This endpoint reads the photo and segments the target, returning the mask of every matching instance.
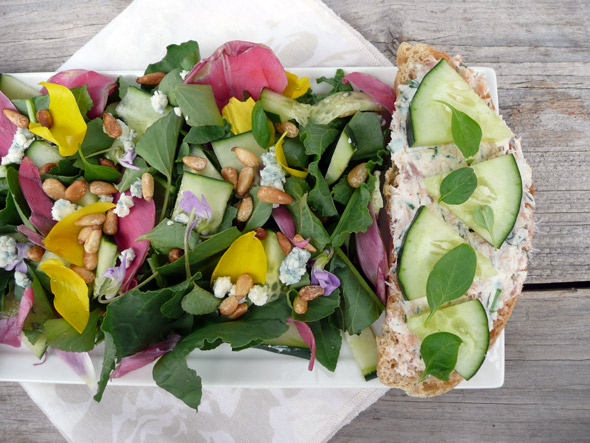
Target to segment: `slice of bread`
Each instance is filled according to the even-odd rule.
[[[398,282],[396,272],[398,244],[393,240],[402,238],[413,217],[398,215],[394,207],[398,186],[411,174],[420,177],[420,171],[408,160],[410,152],[406,142],[405,147],[392,157],[393,166],[386,174],[384,193],[387,202],[386,206],[391,228],[390,276],[388,282],[389,289],[386,319],[381,335],[377,339],[379,354],[377,370],[380,381],[389,386],[405,390],[409,396],[428,397],[443,394],[458,385],[464,379],[453,370],[448,381],[443,381],[431,376],[418,384],[424,365],[419,353],[420,340],[405,327],[405,300]],[[508,321],[524,282],[533,235],[534,188],[530,176],[530,169],[523,158],[519,140],[511,140],[503,147],[493,148],[488,152],[498,155],[509,152],[514,154],[520,169],[524,188],[521,210],[514,229],[522,237],[515,247],[503,245],[498,251],[487,248],[481,241],[479,251],[483,253],[487,250],[493,263],[515,257],[514,264],[503,265],[504,275],[497,278],[503,285],[502,306],[494,317],[490,337],[490,347],[492,346]],[[399,101],[402,96],[401,85],[406,85],[413,81],[418,81],[444,57],[449,63],[490,107],[494,107],[485,78],[465,66],[459,56],[452,58],[445,53],[423,44],[411,45],[403,42],[397,51],[398,72],[395,81],[396,93]],[[405,121],[395,114],[392,123],[392,133],[402,133],[405,140]],[[470,233],[466,240],[478,249]],[[475,298],[478,294],[468,293],[469,298]],[[429,204],[437,206],[432,200]],[[398,110],[400,103],[395,103]]]

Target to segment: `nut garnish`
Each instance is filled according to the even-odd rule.
[[[104,222],[102,228],[104,234],[109,235],[115,235],[118,231],[118,215],[114,212],[114,208],[112,208],[107,211]]]
[[[309,243],[303,248],[306,250],[312,253],[318,252],[317,251],[317,249],[310,243]],[[294,234],[293,241],[296,242],[302,242],[306,240],[301,236],[302,235],[297,234],[295,236]]]
[[[258,189],[257,194],[258,199],[263,202],[273,204],[289,204],[294,200],[291,196],[285,192],[275,188],[266,186],[263,186]]]
[[[93,229],[92,230],[92,226],[84,226],[78,235],[78,242],[81,246],[85,243]]]
[[[45,250],[44,248],[38,245],[34,245],[36,246],[31,247],[27,253],[28,258],[31,260],[38,262],[41,260],[44,254]]]
[[[110,160],[104,158],[100,158],[99,161],[100,165],[103,166],[111,168],[118,171],[118,169],[116,165]]]
[[[90,192],[95,195],[108,195],[115,194],[117,191],[116,187],[111,183],[103,181],[94,181],[90,183],[89,188]]]
[[[289,240],[282,232],[278,231],[276,234],[277,236],[277,240],[282,250],[285,254],[289,254],[291,252],[292,246],[291,242]]]
[[[235,297],[239,300],[246,296],[252,288],[254,283],[251,275],[246,273],[239,276],[236,282]]]
[[[77,180],[68,187],[65,191],[65,199],[71,202],[76,202],[80,200],[86,194],[87,190],[87,185],[86,181],[82,180]]]
[[[70,267],[73,271],[77,273],[85,282],[85,283],[90,284],[94,282],[95,278],[95,274],[92,272],[82,267],[77,266],[73,264]]]
[[[36,117],[38,121],[43,127],[50,128],[53,126],[53,118],[49,110],[47,109],[41,109],[36,112]]]
[[[249,219],[252,214],[253,210],[253,203],[252,199],[249,195],[244,197],[240,203],[238,207],[238,211],[236,217],[238,222],[245,222]]]
[[[348,175],[347,180],[350,186],[354,188],[358,188],[363,183],[367,180],[369,173],[365,167],[366,163],[361,163],[353,168]]]
[[[24,129],[28,128],[30,122],[28,117],[16,111],[7,108],[3,110],[4,115],[14,124],[19,128]]]
[[[151,72],[153,73],[146,74],[137,78],[136,81],[138,84],[145,85],[158,85],[165,76],[167,74],[164,72]]]
[[[104,113],[103,118],[103,123],[105,130],[106,134],[110,137],[116,139],[122,135],[122,129],[120,125],[114,117],[109,113]]]
[[[247,167],[256,168],[259,166],[260,162],[258,156],[246,149],[238,147],[231,148],[235,154],[239,161]]]
[[[206,158],[198,156],[184,156],[182,160],[185,165],[197,171],[201,171],[205,169],[207,166],[208,162]]]
[[[306,313],[308,306],[308,305],[307,301],[301,299],[299,295],[294,298],[293,303],[293,309],[296,313],[301,315]]]
[[[281,123],[275,123],[274,125],[277,132],[281,134],[287,132],[286,137],[289,138],[294,138],[298,136],[299,134],[299,130],[296,125],[290,122],[285,122]]]
[[[39,173],[40,175],[44,174],[48,174],[51,170],[52,169],[58,165],[54,163],[46,163],[39,168]]]
[[[229,319],[233,320],[238,318],[242,316],[243,314],[247,312],[249,306],[245,303],[241,303],[231,315],[229,315]]]
[[[94,226],[94,227],[84,244],[84,251],[90,254],[97,253],[99,248],[102,235],[102,229],[98,226]]]
[[[142,195],[145,200],[149,202],[152,201],[154,193],[154,181],[153,177],[149,172],[145,172],[142,176]]]
[[[53,178],[49,178],[43,182],[42,187],[43,191],[52,199],[56,201],[60,199],[65,199],[65,193],[66,189],[64,185],[58,180]]]
[[[171,248],[168,255],[170,263],[172,263],[183,257],[184,253],[183,249],[177,248]]]
[[[84,268],[91,271],[95,269],[97,267],[98,255],[95,251],[95,253],[87,253],[85,250],[83,260]]]
[[[261,240],[263,240],[267,237],[267,233],[265,229],[261,227],[259,227],[254,229],[255,235],[255,237]]]
[[[241,197],[248,191],[252,184],[254,177],[255,172],[253,168],[249,167],[244,167],[240,172],[238,177],[237,188],[237,194]]]
[[[230,296],[226,298],[225,298],[221,304],[220,303],[219,310],[221,315],[228,316],[232,314],[236,311],[237,308],[239,303],[237,298],[234,296]]]
[[[298,295],[300,299],[307,302],[315,299],[324,294],[324,288],[318,285],[309,285],[305,286],[299,290]]]
[[[78,226],[100,226],[105,222],[106,218],[105,214],[99,213],[89,214],[81,217],[73,223]]]
[[[238,175],[237,170],[232,167],[225,167],[221,169],[221,174],[225,181],[227,181],[233,184],[235,190],[238,182]]]

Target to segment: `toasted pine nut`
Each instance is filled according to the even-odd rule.
[[[30,122],[28,117],[14,110],[7,108],[3,110],[4,115],[14,124],[18,127],[22,129],[28,128]]]
[[[104,181],[94,181],[90,183],[89,188],[90,192],[95,195],[108,195],[115,194],[117,191],[116,187],[111,183]]]
[[[51,170],[52,169],[58,165],[54,163],[46,163],[39,168],[39,173],[40,175],[44,174],[48,174]]]
[[[52,199],[56,201],[60,199],[65,199],[65,193],[66,189],[64,185],[58,180],[54,178],[49,178],[43,182],[42,188],[46,195],[47,195]]]
[[[234,296],[229,296],[223,300],[219,307],[220,314],[225,316],[229,316],[235,312],[237,308],[239,303],[237,298]]]
[[[287,133],[286,137],[289,138],[294,138],[298,136],[299,134],[299,130],[296,125],[290,122],[284,122],[282,123],[275,123],[274,125],[277,132],[282,134],[286,132]]]
[[[365,167],[366,163],[361,163],[353,168],[348,175],[347,180],[350,186],[354,188],[358,188],[363,183],[367,180],[369,173]]]
[[[185,165],[197,171],[201,171],[205,169],[207,166],[208,162],[206,158],[198,156],[184,156],[182,160]]]
[[[298,295],[300,299],[307,302],[315,299],[319,297],[324,294],[324,288],[318,285],[309,285],[305,286],[298,291]]]
[[[263,240],[267,237],[267,233],[265,229],[260,227],[254,229],[256,238]]]
[[[238,207],[237,217],[237,221],[241,222],[245,222],[249,219],[252,214],[253,210],[253,203],[252,198],[248,195],[243,198]]]
[[[28,252],[27,255],[29,259],[38,262],[41,260],[44,254],[45,250],[44,248],[38,245],[34,245],[36,246],[31,247]]]
[[[87,188],[87,184],[85,180],[77,180],[68,187],[65,191],[65,199],[71,202],[76,202],[80,200],[86,194]]]
[[[145,85],[158,85],[165,76],[167,74],[164,72],[151,72],[153,73],[146,74],[137,78],[136,81],[138,84]]]
[[[253,168],[249,167],[244,167],[240,172],[238,177],[237,188],[237,193],[240,197],[244,195],[250,188],[252,184],[254,177],[255,172]]]
[[[289,204],[294,200],[291,196],[285,192],[273,187],[263,186],[258,189],[257,194],[258,199],[263,202],[267,203],[276,204]]]
[[[106,218],[105,214],[101,213],[96,213],[94,214],[89,214],[82,217],[75,221],[74,224],[78,226],[100,226],[105,222]]]
[[[145,172],[142,176],[142,194],[144,199],[149,202],[152,201],[154,193],[154,181],[153,177],[149,172]]]
[[[84,226],[78,235],[78,243],[82,245],[85,243],[89,236],[92,231],[92,226]]]
[[[289,254],[291,252],[292,246],[291,241],[290,243],[289,239],[280,231],[276,233],[277,237],[277,240],[282,250],[285,254]]]
[[[115,235],[118,231],[118,215],[114,212],[114,208],[107,211],[104,222],[102,228],[104,234],[109,235]]]
[[[242,299],[244,297],[249,293],[252,288],[254,283],[251,275],[246,273],[240,275],[236,281],[235,296],[238,300]]]
[[[253,168],[257,168],[260,163],[259,157],[252,152],[246,149],[238,147],[234,147],[232,150],[235,154],[239,161],[246,166]]]
[[[110,137],[114,139],[119,138],[122,134],[122,129],[120,125],[114,117],[109,113],[104,113],[103,118],[103,123],[106,134]]]
[[[310,243],[309,243],[303,248],[306,250],[312,253],[318,252],[317,251],[317,249]],[[296,242],[302,242],[306,240],[301,236],[302,235],[297,234],[293,237],[293,241]]]
[[[293,303],[293,309],[296,313],[301,315],[306,313],[308,306],[308,302],[304,300],[301,299],[299,295],[294,298]]]
[[[53,119],[51,114],[49,110],[47,109],[41,109],[36,112],[36,117],[38,121],[43,127],[50,128],[53,126]]]
[[[170,263],[172,263],[183,257],[184,253],[183,249],[177,248],[171,248],[168,255]]]
[[[84,268],[90,271],[94,270],[97,266],[98,257],[98,253],[90,253],[84,252],[84,259],[83,257]]]
[[[102,235],[102,231],[99,226],[95,226],[84,244],[84,251],[90,254],[97,253],[99,248]]]
[[[236,170],[232,167],[225,167],[221,169],[221,174],[225,181],[227,181],[233,184],[235,189],[238,182],[238,174]]]
[[[230,315],[227,317],[232,320],[236,319],[240,317],[247,312],[249,306],[245,303],[240,303],[242,304],[238,304],[238,306],[234,312]]]
[[[95,278],[95,274],[92,272],[82,267],[77,266],[73,264],[70,267],[73,271],[77,273],[85,282],[85,283],[90,284],[94,282]]]
[[[109,167],[110,168],[118,171],[118,169],[116,165],[110,160],[104,158],[100,158],[99,161],[100,165],[105,167]]]

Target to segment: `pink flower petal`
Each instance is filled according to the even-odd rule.
[[[147,348],[143,351],[134,355],[122,358],[121,362],[117,366],[111,378],[118,378],[128,373],[143,367],[151,363],[164,354],[173,349],[181,338],[181,336],[176,334],[170,334],[166,340],[162,342]]]
[[[309,371],[312,371],[314,366],[316,351],[316,344],[314,336],[312,331],[310,327],[304,322],[296,321],[291,318],[287,322],[294,323],[299,333],[306,344],[310,347],[311,351],[311,356],[308,368]]]
[[[342,80],[343,84],[351,83],[359,89],[370,95],[379,103],[392,113],[395,108],[395,92],[393,88],[368,74],[358,72],[354,72],[345,76]]]
[[[93,101],[93,106],[87,115],[91,119],[101,116],[104,111],[109,96],[116,88],[116,82],[112,79],[106,76],[93,71],[89,71],[81,69],[73,69],[60,72],[49,78],[48,82],[63,85],[70,89],[86,85],[89,94]],[[48,93],[44,87],[42,93]]]
[[[28,157],[24,157],[19,170],[19,183],[25,198],[32,212],[30,221],[42,234],[47,235],[51,229],[57,222],[52,219],[51,213],[53,205],[52,201],[42,189],[42,182],[37,168],[34,164]]]
[[[20,302],[18,316],[0,319],[0,343],[15,347],[17,348],[21,346],[21,334],[25,320],[34,302],[34,293],[32,288],[26,288],[24,294]]]
[[[71,368],[91,389],[95,389],[97,385],[95,369],[91,359],[87,352],[68,352],[57,349],[53,349],[57,356]]]
[[[243,101],[245,92],[255,100],[259,99],[262,88],[268,88],[279,93],[283,91],[288,83],[285,71],[279,60],[270,48],[264,45],[243,41],[230,41],[221,46],[208,58],[202,60],[193,68],[184,81],[185,84],[207,84],[211,86],[218,106],[220,110],[226,105],[232,96]]]
[[[31,229],[24,225],[18,225],[17,230],[26,236],[29,241],[44,248],[45,246],[44,247],[43,237],[35,231]]]
[[[1,91],[0,93],[0,158],[6,156],[14,138],[14,136],[17,130],[17,126],[8,119],[1,110],[8,109],[17,111],[16,107],[12,103]]]
[[[291,213],[282,205],[272,210],[272,214],[273,218],[277,224],[281,232],[290,239],[294,238],[295,232],[295,225]]]
[[[387,254],[376,219],[371,209],[370,211],[373,222],[365,233],[360,232],[355,234],[355,240],[358,258],[363,272],[375,287],[378,297],[386,305],[386,294],[385,279],[388,274],[388,263]]]
[[[130,214],[125,217],[119,218],[118,232],[114,235],[119,251],[122,251],[129,248],[133,248],[136,256],[126,272],[124,282],[121,289],[121,293],[126,292],[134,286],[134,278],[147,256],[150,245],[150,241],[136,241],[137,238],[153,229],[156,215],[155,204],[153,200],[149,202],[143,199],[134,198],[133,199],[135,205],[130,209]]]
[[[291,237],[290,239],[291,243],[298,248],[303,249],[309,244],[310,240],[310,238],[300,241],[294,241]]]

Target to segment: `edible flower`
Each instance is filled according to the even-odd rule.
[[[140,168],[136,166],[133,165],[133,162],[137,155],[136,151],[134,149],[130,149],[126,151],[125,151],[124,155],[123,155],[117,159],[118,163],[122,166],[128,169],[136,170],[140,170]]]
[[[308,370],[311,371],[313,370],[316,354],[316,343],[315,338],[311,329],[307,323],[299,321],[294,320],[293,318],[289,318],[287,322],[292,323],[296,326],[297,330],[304,341],[309,347],[311,351],[310,361],[308,366]]]
[[[204,227],[209,222],[213,215],[212,210],[203,194],[201,194],[201,200],[191,191],[184,191],[180,204],[181,208],[189,215],[189,221],[193,218],[190,228],[191,232],[197,222],[201,222],[205,222]],[[200,223],[201,227],[204,223]]]
[[[96,374],[95,371],[94,366],[88,352],[69,352],[53,348],[53,350],[59,358],[71,368],[89,387],[89,388],[93,390],[97,388]]]
[[[123,283],[126,274],[127,266],[127,254],[122,254],[121,264],[118,266],[108,268],[102,276],[105,280],[101,288],[100,289],[101,299],[108,300],[112,299],[119,291]]]
[[[80,333],[84,331],[89,319],[89,306],[88,287],[82,278],[70,268],[66,267],[62,261],[57,259],[50,259],[43,262],[39,265],[38,269],[45,273],[50,279],[51,290],[55,297],[54,302],[55,309],[66,321]]]
[[[87,126],[82,115],[72,92],[66,87],[61,85],[44,82],[41,83],[47,90],[50,98],[49,108],[53,121],[52,127],[48,128],[43,126],[39,123],[29,123],[29,130],[35,134],[56,144],[59,148],[59,153],[63,156],[70,156],[76,153],[86,134]]]
[[[287,86],[281,94],[293,99],[296,99],[304,95],[311,87],[309,82],[309,78],[305,77],[300,78],[296,75],[286,71],[286,74],[288,82]]]
[[[26,156],[22,162],[18,172],[19,184],[29,207],[31,210],[30,222],[38,231],[44,235],[48,234],[56,222],[52,217],[53,202],[43,190],[42,183],[38,169],[32,161]]]
[[[320,285],[324,290],[324,296],[328,296],[335,290],[340,287],[340,281],[337,276],[328,271],[324,270],[325,265],[328,263],[331,257],[331,252],[328,250],[324,250],[322,254],[319,255],[314,264],[311,271],[311,285]]]
[[[47,235],[44,242],[46,249],[54,253],[63,259],[78,266],[83,266],[84,248],[78,242],[78,235],[83,226],[77,226],[75,223],[78,219],[86,215],[99,213],[103,213],[116,206],[112,203],[104,202],[99,202],[84,207],[65,217],[56,224]]]
[[[123,357],[112,375],[112,378],[118,378],[128,373],[141,368],[151,363],[164,354],[172,350],[180,340],[182,337],[176,333],[171,333],[166,340],[152,346],[151,346],[140,352],[131,356]]]
[[[357,72],[353,72],[343,77],[342,82],[344,84],[351,83],[362,91],[368,94],[376,100],[380,104],[386,108],[391,113],[395,110],[395,97],[396,99],[395,91],[392,87],[372,76],[364,73]]]
[[[253,230],[244,234],[234,241],[222,256],[214,270],[211,277],[211,285],[218,277],[229,276],[234,285],[241,274],[250,274],[255,284],[265,284],[266,280],[267,266],[267,259],[264,247]]]
[[[0,112],[0,158],[4,157],[7,155],[10,148],[13,143],[14,137],[17,132],[18,127],[12,122],[8,118],[3,112]],[[7,109],[17,111],[17,109],[6,95],[0,91],[0,109],[2,110]]]
[[[33,289],[29,287],[30,288],[25,289],[23,296],[20,301],[18,313],[16,316],[4,318],[0,319],[0,343],[19,348],[21,345],[21,333],[26,319],[34,303],[34,294]]]
[[[236,135],[247,132],[252,130],[252,111],[256,102],[250,96],[246,101],[241,101],[234,97],[231,97],[227,105],[225,105],[222,111],[222,116],[231,126],[231,132]]]
[[[295,169],[288,166],[286,158],[282,146],[283,140],[287,134],[287,132],[284,132],[276,143],[275,146],[275,153],[278,163],[291,175],[300,178],[304,179],[307,177],[308,173],[307,169],[301,170]]]

